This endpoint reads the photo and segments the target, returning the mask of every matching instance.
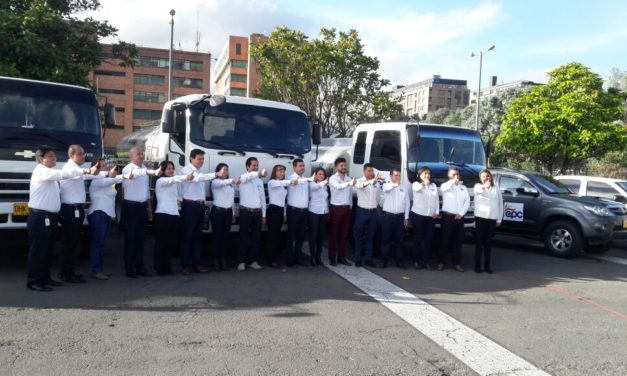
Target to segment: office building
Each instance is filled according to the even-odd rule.
[[[217,59],[213,74],[215,78],[215,83],[214,90],[215,94],[249,97],[254,97],[258,86],[259,78],[254,61],[250,56],[250,46],[268,38],[264,35],[260,34],[252,34],[248,37],[238,36],[229,36]]]
[[[439,75],[434,75],[433,77],[410,85],[398,85],[391,91],[392,98],[396,98],[403,97],[402,103],[404,110],[404,114],[408,116],[413,116],[422,119],[428,112],[432,112],[441,108],[458,109],[462,109],[469,105],[470,90],[468,89],[466,80],[451,79],[443,78]]]

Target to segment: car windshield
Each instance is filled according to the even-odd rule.
[[[555,179],[551,177],[543,175],[534,175],[533,178],[534,182],[545,192],[551,194],[568,194],[572,193],[567,186]]]
[[[621,182],[617,182],[617,184],[623,191],[627,192],[627,181],[619,181]]]

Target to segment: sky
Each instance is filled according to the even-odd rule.
[[[124,41],[147,47],[168,48],[170,36],[170,9],[175,9],[174,23],[174,46],[186,50],[196,50],[196,33],[200,33],[199,50],[217,57],[229,35],[269,34],[279,25],[302,31],[312,39],[317,38],[321,27],[333,27],[339,30],[357,29],[365,47],[365,54],[379,59],[381,77],[390,80],[393,85],[411,84],[437,75],[447,78],[467,80],[471,89],[476,90],[479,73],[479,57],[470,57],[471,52],[485,51],[493,44],[495,49],[483,55],[482,88],[488,84],[490,76],[497,76],[499,84],[523,79],[546,83],[546,72],[569,62],[580,62],[606,79],[612,68],[627,70],[627,0],[573,0],[569,1],[545,0],[456,0],[396,0],[380,1],[336,0],[298,1],[276,0],[100,0],[102,8],[96,12],[80,15],[108,21],[119,30],[117,37],[108,39],[103,42]]]

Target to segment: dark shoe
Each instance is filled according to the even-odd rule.
[[[192,275],[192,269],[188,267],[184,268],[181,271],[182,274],[188,276]]]
[[[424,267],[424,269],[428,271],[432,271],[433,269],[429,263],[421,263],[422,267]]]
[[[438,264],[437,266],[437,270],[439,271],[443,271],[444,269],[444,264]]]
[[[387,268],[388,261],[387,259],[383,259],[381,263],[380,267],[383,269]]]
[[[133,272],[127,272],[125,273],[126,277],[131,278],[137,278],[137,274]]]
[[[414,269],[419,270],[423,268],[421,267],[423,267],[421,263],[418,262],[414,262],[413,265]]]
[[[330,265],[333,266],[337,266],[337,261],[336,263],[335,259],[330,259],[329,262]]]
[[[310,265],[312,266],[316,266],[316,263],[315,258],[311,257],[313,258],[310,258]]]
[[[465,270],[459,265],[455,265],[454,268],[456,271],[461,272],[465,272]]]
[[[479,267],[475,267],[474,270],[476,273],[482,273],[482,269]]]
[[[195,267],[193,271],[196,273],[206,273],[210,270],[204,266],[200,265],[202,266],[199,266]]]
[[[225,259],[221,259],[219,262],[219,269],[223,271],[227,270],[226,263]]]
[[[488,268],[486,268],[485,271],[487,274],[493,274],[494,272],[492,269]]]
[[[49,286],[58,287],[63,285],[63,283],[59,281],[55,280],[51,278],[45,283],[45,284]]]
[[[145,277],[149,277],[153,276],[153,274],[146,271],[141,271],[136,273],[137,276]]]
[[[350,262],[344,258],[339,258],[337,262],[340,264],[347,266],[352,266],[351,262]]]
[[[359,260],[355,262],[355,267],[361,267],[362,265],[362,261]]]
[[[319,256],[318,255],[315,259],[316,263],[316,266],[322,265],[321,257]]]
[[[365,265],[371,267],[371,268],[375,268],[377,267],[376,263],[372,260],[367,260],[366,262],[365,260]]]
[[[299,259],[298,259],[293,263],[296,265],[302,266],[306,266],[306,264]]]
[[[53,288],[49,287],[39,283],[29,283],[28,285],[27,283],[27,288],[33,291],[42,292],[48,292],[53,291]]]
[[[270,263],[270,266],[273,268],[279,268],[279,263],[275,261],[274,261]]]
[[[398,261],[397,263],[396,261],[396,266],[400,269],[406,269],[405,263],[402,261]]]
[[[60,277],[61,280],[68,283],[75,283],[73,284],[85,283],[86,281],[82,278],[77,275],[73,274],[68,274],[70,275],[64,275]]]

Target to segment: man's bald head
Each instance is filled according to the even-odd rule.
[[[144,150],[136,146],[133,146],[129,151],[129,158],[133,164],[137,165],[141,165],[144,161]]]

